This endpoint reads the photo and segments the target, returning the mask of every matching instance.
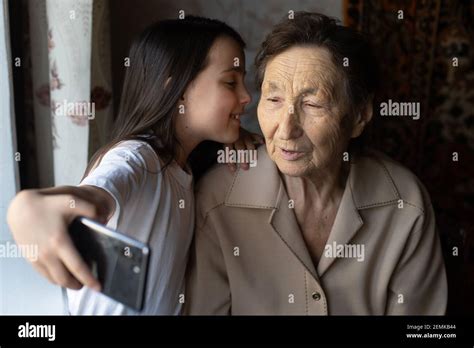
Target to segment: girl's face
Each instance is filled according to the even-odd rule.
[[[239,135],[240,119],[246,105],[250,102],[251,98],[244,84],[245,68],[245,57],[243,51],[237,42],[226,36],[222,36],[216,39],[208,54],[207,65],[204,70],[200,72],[193,82],[189,85],[180,104],[182,113],[178,112],[177,125],[184,137],[194,138],[198,142],[205,140],[211,140],[223,143],[231,143],[236,141]]]

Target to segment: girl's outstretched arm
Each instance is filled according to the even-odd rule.
[[[7,217],[8,224],[16,242],[21,245],[38,245],[38,256],[36,260],[29,259],[34,268],[51,282],[61,286],[73,289],[79,289],[84,285],[99,291],[101,285],[94,277],[75,247],[68,233],[68,226],[76,216],[84,216],[105,223],[113,215],[115,208],[115,201],[105,190],[92,186],[83,185],[79,187],[73,186],[63,186],[45,189],[24,190],[18,193],[9,206]]]

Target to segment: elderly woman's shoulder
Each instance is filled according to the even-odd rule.
[[[358,160],[360,162],[365,162],[368,167],[378,168],[379,174],[387,179],[387,183],[398,197],[403,200],[403,202],[413,207],[418,209],[423,213],[431,204],[428,192],[423,184],[420,180],[411,170],[382,152],[374,149],[370,149],[359,155]]]
[[[238,172],[232,172],[227,164],[215,164],[199,179],[195,187],[195,193],[197,201],[200,203],[200,206],[205,206],[209,209],[216,205],[222,204],[225,200],[225,196],[229,188],[232,184],[235,176]]]

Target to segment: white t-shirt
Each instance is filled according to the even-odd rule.
[[[143,141],[135,140],[128,140],[120,143],[106,153],[97,167],[82,181],[80,185],[92,185],[104,189],[115,199],[116,205],[115,213],[106,225],[138,240],[149,244],[151,250],[148,271],[144,309],[140,313],[100,293],[85,287],[79,291],[67,289],[68,310],[72,314],[134,315],[138,314],[153,315],[176,315],[181,313],[180,295],[185,292],[185,273],[189,248],[193,237],[194,221],[194,206],[193,177],[185,171],[174,161],[168,166],[164,172],[160,172],[162,163],[150,145]]]

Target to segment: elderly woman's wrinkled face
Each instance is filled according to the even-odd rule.
[[[262,87],[262,93],[258,108],[258,117],[261,128],[266,140],[267,152],[282,173],[292,176],[310,176],[318,171],[330,168],[337,161],[341,161],[342,152],[346,149],[350,136],[350,131],[344,125],[343,117],[347,112],[347,104],[344,100],[343,85],[343,77],[332,61],[330,52],[326,48],[312,47],[293,47],[272,58],[267,64]]]

